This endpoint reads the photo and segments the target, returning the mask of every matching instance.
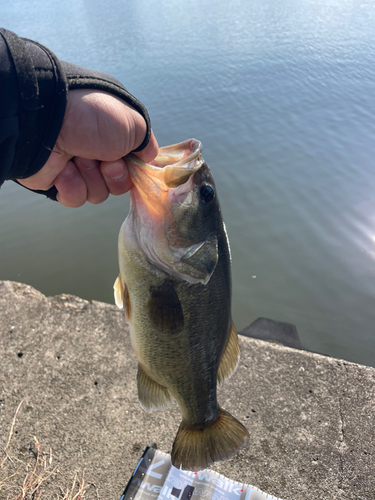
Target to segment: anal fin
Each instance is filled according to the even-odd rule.
[[[144,410],[149,411],[163,410],[168,408],[172,405],[170,394],[167,388],[160,385],[149,376],[139,364],[138,367],[137,379],[138,389],[138,397],[141,405]]]
[[[239,352],[238,337],[236,329],[233,323],[232,323],[228,341],[227,345],[223,353],[220,363],[218,371],[217,379],[219,384],[223,383],[226,380],[231,376],[237,367],[239,360]]]

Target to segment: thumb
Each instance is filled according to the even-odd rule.
[[[159,149],[158,143],[153,133],[153,131],[151,131],[150,139],[145,148],[140,151],[133,153],[137,156],[146,162],[150,162],[155,159],[158,153]]]

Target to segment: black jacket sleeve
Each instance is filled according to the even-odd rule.
[[[59,133],[63,121],[69,89],[89,88],[107,91],[119,97],[132,106],[143,116],[147,124],[147,131],[143,142],[136,151],[143,149],[148,143],[151,132],[151,125],[147,111],[143,104],[130,94],[120,82],[106,74],[90,70],[59,60],[50,50],[36,42],[19,37],[11,31],[0,29],[0,185],[6,180],[12,180],[30,177],[41,169],[50,155]],[[47,191],[35,191],[56,200],[57,191],[54,187]]]

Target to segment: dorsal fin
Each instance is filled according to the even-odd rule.
[[[238,364],[239,360],[239,352],[238,337],[236,329],[233,323],[232,323],[228,341],[227,345],[223,353],[220,363],[218,371],[217,379],[219,384],[223,383],[226,380],[232,375],[236,368]]]

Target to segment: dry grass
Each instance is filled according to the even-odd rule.
[[[24,401],[21,401],[15,413],[10,429],[7,442],[0,459],[0,500],[47,500],[47,498],[55,500],[83,500],[87,499],[87,494],[88,489],[94,487],[97,500],[99,498],[96,486],[92,483],[85,484],[84,473],[75,471],[70,479],[64,480],[57,467],[53,463],[52,450],[44,451],[35,436],[33,436],[33,445],[27,453],[22,454],[22,459],[16,457],[12,450],[12,444],[14,440],[14,429],[19,411]],[[52,483],[56,483],[57,491],[53,493],[54,497],[51,497],[51,487],[48,485],[49,497],[45,495],[47,484]],[[57,486],[57,482],[61,484],[66,483],[66,487]]]

